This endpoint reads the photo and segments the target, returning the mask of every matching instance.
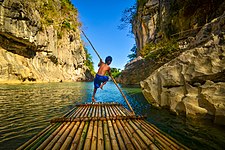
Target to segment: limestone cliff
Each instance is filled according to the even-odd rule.
[[[176,0],[169,1],[163,0],[146,0],[144,1],[138,1],[137,13],[133,21],[133,30],[135,37],[138,50],[137,53],[139,57],[135,60],[127,64],[121,76],[120,81],[126,84],[140,84],[144,95],[150,103],[158,107],[166,107],[178,114],[184,114],[188,116],[197,116],[197,115],[210,117],[216,123],[221,124],[225,124],[225,40],[225,2],[222,0],[215,1],[201,0],[176,1]],[[168,45],[170,40],[175,40],[178,46],[171,49]],[[150,51],[148,51],[147,56],[142,53],[150,45]],[[161,45],[165,46],[163,49]]]
[[[152,41],[157,42],[165,37],[169,38],[176,37],[182,37],[182,38],[190,36],[197,33],[201,28],[205,24],[209,22],[215,18],[223,14],[223,12],[225,9],[225,4],[224,0],[188,0],[184,1],[176,0],[139,0],[137,8],[137,13],[134,17],[133,22],[133,31],[135,38],[138,50],[138,55],[140,55],[140,50],[143,49],[146,44]],[[194,28],[196,30],[190,30]]]
[[[157,42],[162,42],[166,43],[167,41],[164,42],[164,39],[173,39],[177,40],[180,48],[173,52],[169,52],[169,54],[163,58],[157,60],[146,58],[148,59],[139,59],[130,63],[125,66],[125,70],[123,70],[120,78],[120,82],[126,85],[134,84],[139,86],[139,82],[148,77],[153,71],[169,61],[174,58],[178,56],[184,51],[188,49],[188,44],[193,41],[194,36],[199,32],[204,25],[222,14],[225,9],[225,2],[222,0],[215,1],[207,0],[195,0],[181,1],[173,0],[169,1],[163,0],[144,0],[138,1],[137,12],[133,19],[133,23],[132,25],[136,43],[137,47],[137,55],[139,56],[146,57],[141,54],[143,50],[150,43],[153,45],[159,43]],[[163,50],[156,48],[153,53],[153,55]]]
[[[171,110],[179,114],[192,115],[209,116],[217,123],[225,125],[225,13],[220,17],[215,19],[211,22],[205,25],[196,36],[196,40],[190,45],[199,45],[197,47],[187,50],[178,57],[154,71],[148,78],[141,82],[141,86],[145,97],[154,105],[162,107],[163,106],[167,107]]]
[[[69,0],[23,0],[4,0],[0,2],[0,71],[0,82],[14,82],[35,81],[46,82],[69,81],[88,80],[92,77],[88,68],[84,64],[86,56],[80,36],[79,26],[80,24],[77,20],[77,11],[70,2]]]

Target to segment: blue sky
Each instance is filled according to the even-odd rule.
[[[129,60],[127,56],[130,52],[131,49],[135,43],[135,39],[131,36],[127,36],[129,30],[119,30],[118,27],[121,23],[120,20],[122,16],[122,12],[127,8],[131,7],[135,2],[137,0],[70,0],[78,10],[79,15],[79,19],[82,24],[82,29],[88,37],[104,61],[106,56],[111,55],[113,58],[112,64],[109,66],[113,67],[123,69],[128,60]],[[97,56],[91,47],[88,43],[83,36],[83,39],[90,54],[92,55],[95,69],[97,71],[98,67],[97,66],[99,60]]]

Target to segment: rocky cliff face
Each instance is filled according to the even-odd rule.
[[[217,123],[225,125],[225,13],[220,17],[215,19],[211,22],[205,25],[195,37],[195,41],[190,46],[196,47],[182,53],[181,55],[153,72],[148,78],[141,82],[141,86],[143,90],[143,93],[148,100],[153,104],[157,106],[166,106],[171,110],[179,114],[180,113],[188,115],[192,115],[211,116],[215,123]]]
[[[215,0],[189,0],[185,1],[173,0],[167,1],[169,0],[142,0],[144,1],[139,1],[137,10],[137,14],[133,20],[133,31],[135,38],[138,50],[138,55],[140,55],[140,50],[143,49],[146,44],[150,42],[157,42],[165,37],[169,38],[176,37],[180,37],[184,38],[197,33],[204,24],[209,22],[215,18],[223,14],[225,7],[225,2],[222,0],[213,1]],[[195,29],[191,33],[189,29]]]
[[[205,1],[201,0],[193,1],[178,1],[174,0],[170,1],[160,0],[146,0],[145,3],[139,4],[137,15],[134,20],[133,29],[138,49],[137,55],[140,56],[142,51],[148,43],[152,43],[157,44],[160,40],[175,38],[179,46],[176,53],[172,52],[166,55],[174,55],[168,59],[156,59],[140,58],[126,65],[125,69],[122,73],[120,80],[123,83],[136,84],[140,83],[144,95],[150,103],[158,107],[165,107],[178,114],[183,114],[187,116],[194,116],[209,117],[219,124],[225,124],[225,31],[225,11],[225,1]],[[154,53],[163,49],[156,49]]]
[[[155,70],[175,57],[179,56],[182,52],[188,49],[188,44],[193,42],[194,37],[206,23],[223,14],[223,12],[225,9],[225,2],[222,0],[215,1],[205,0],[194,0],[182,1],[173,0],[169,1],[163,0],[146,0],[144,1],[139,1],[136,15],[133,20],[133,34],[134,32],[137,48],[137,55],[143,57],[141,54],[144,48],[150,43],[153,45],[165,39],[175,39],[178,41],[180,49],[175,52],[171,53],[165,58],[160,59],[156,60],[152,59],[137,59],[126,65],[119,80],[119,82],[125,85],[136,85],[138,86],[140,82],[149,76]],[[162,51],[157,49],[153,51]]]
[[[40,0],[33,1],[29,0],[25,1],[21,0],[3,0],[0,4],[0,72],[0,82],[14,82],[35,81],[46,82],[69,81],[87,80],[92,77],[88,68],[84,64],[86,57],[82,42],[80,38],[79,24],[77,21],[77,10],[71,5],[69,1],[55,0]]]

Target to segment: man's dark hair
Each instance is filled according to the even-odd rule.
[[[105,64],[106,63],[110,62],[108,61],[112,62],[112,57],[111,56],[107,56],[105,60]]]

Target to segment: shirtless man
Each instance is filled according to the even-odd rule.
[[[94,80],[94,89],[92,97],[92,102],[96,102],[95,97],[96,92],[99,87],[100,87],[102,90],[104,85],[105,85],[109,78],[107,77],[109,76],[105,76],[106,72],[108,72],[110,76],[110,74],[111,74],[109,65],[110,65],[112,61],[112,57],[110,56],[108,56],[107,58],[106,56],[105,63],[101,60],[103,59],[101,59],[98,65],[99,68]]]

